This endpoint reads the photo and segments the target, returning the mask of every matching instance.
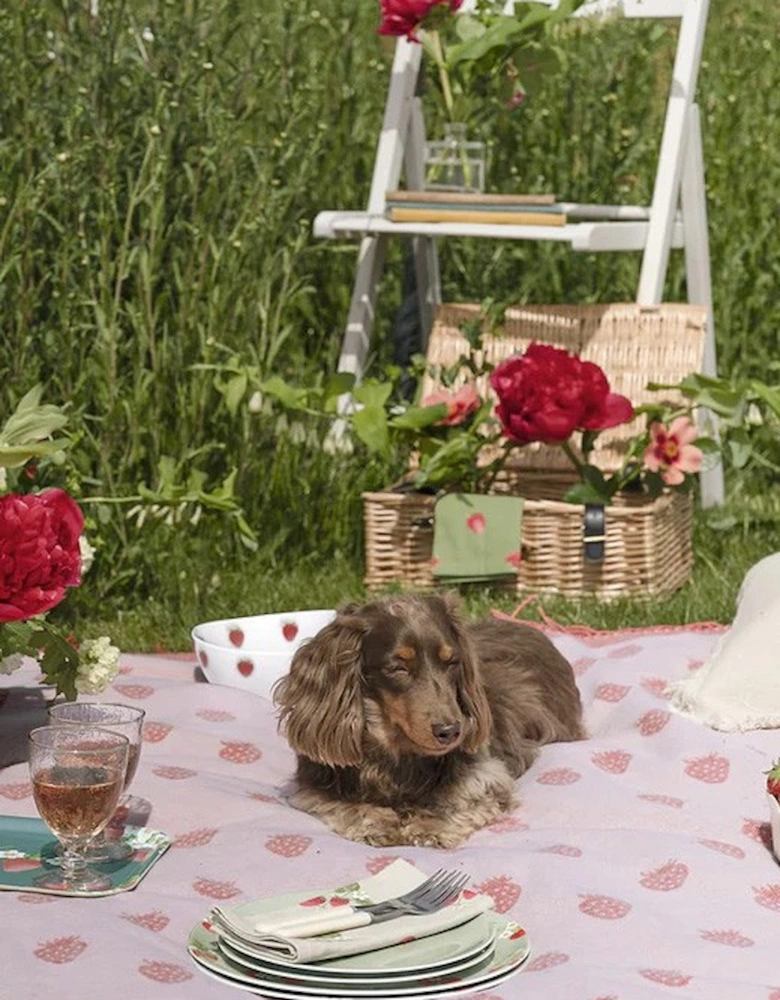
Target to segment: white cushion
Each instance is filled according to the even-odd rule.
[[[732,625],[716,644],[710,657],[692,677],[668,685],[673,709],[715,729],[726,731],[747,730],[780,727],[780,552],[760,560],[748,571],[739,592],[736,615]]]

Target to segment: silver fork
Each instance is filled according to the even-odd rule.
[[[469,876],[440,869],[422,883],[409,892],[398,897],[373,904],[354,904],[352,909],[373,915],[375,922],[406,914],[411,915],[430,913],[442,908],[456,898],[468,882]]]
[[[321,909],[301,917],[297,912],[290,920],[287,914],[268,914],[261,920],[250,923],[230,909],[217,906],[212,908],[211,917],[217,927],[246,941],[261,944],[263,938],[269,934],[301,938],[311,937],[381,922],[408,915],[421,915],[437,911],[456,899],[469,880],[469,876],[440,869],[418,886],[401,896],[371,904],[355,904],[332,907],[324,913]]]

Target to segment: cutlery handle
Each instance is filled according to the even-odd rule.
[[[294,919],[273,922],[268,920],[255,923],[254,927],[257,932],[300,938],[314,937],[321,934],[351,929],[370,924],[372,919],[369,913],[346,906],[332,909],[328,914],[320,912]]]

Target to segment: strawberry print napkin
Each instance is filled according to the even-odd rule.
[[[385,922],[318,936],[297,937],[286,931],[286,926],[293,930],[304,912],[307,918],[307,935],[311,933],[312,920],[318,908],[327,918],[334,897],[357,903],[380,902],[405,893],[419,885],[427,876],[402,859],[397,859],[378,874],[315,896],[303,895],[299,904],[282,909],[247,915],[251,905],[244,903],[239,907],[213,906],[210,916],[213,931],[228,943],[237,943],[242,950],[258,957],[307,964],[371,951],[396,945],[451,929],[473,919],[492,907],[490,895],[465,892],[453,903],[432,914],[399,917]]]
[[[434,577],[446,583],[475,582],[516,575],[520,560],[523,497],[494,495],[451,493],[438,498],[435,508],[432,569]]]

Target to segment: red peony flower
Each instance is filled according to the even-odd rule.
[[[66,587],[79,585],[81,564],[79,537],[83,529],[83,515],[75,501],[62,490],[52,489],[41,493],[25,495],[11,494],[0,496],[0,622],[20,621],[50,610],[64,598]]]
[[[672,421],[668,429],[661,421],[654,421],[650,427],[650,444],[644,454],[644,466],[652,472],[659,472],[663,481],[668,485],[679,485],[683,483],[686,474],[699,472],[704,457],[701,449],[692,443],[698,436],[697,428],[687,416],[681,416]]]
[[[521,444],[537,441],[552,443],[566,442],[575,430],[599,431],[630,420],[633,416],[633,407],[626,397],[611,392],[607,378],[597,365],[584,361],[562,349],[532,342],[522,355],[514,356],[500,363],[491,374],[490,381],[499,401],[496,410],[506,436]]]
[[[417,41],[416,30],[430,13],[432,9],[442,4],[447,4],[452,12],[457,11],[462,4],[462,0],[381,0],[382,21],[378,30],[379,34],[394,36],[406,36],[413,41]]]
[[[447,415],[436,423],[440,425],[453,426],[463,424],[468,417],[479,409],[482,401],[473,386],[465,384],[454,393],[443,390],[439,390],[431,394],[421,401],[421,406],[425,407],[440,404],[446,404],[448,409]]]

